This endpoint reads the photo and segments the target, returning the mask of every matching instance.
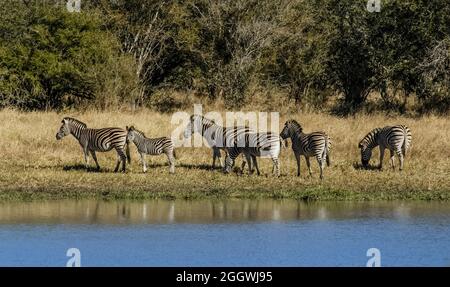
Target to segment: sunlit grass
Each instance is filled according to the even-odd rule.
[[[11,110],[2,110],[0,114],[0,146],[2,156],[0,160],[0,199],[13,199],[96,197],[115,198],[157,198],[254,197],[290,198],[308,200],[380,200],[407,199],[450,200],[450,147],[450,119],[432,116],[416,119],[410,118],[360,115],[355,117],[341,118],[323,114],[307,113],[281,117],[281,126],[287,118],[294,118],[304,126],[305,132],[322,130],[331,135],[333,144],[331,155],[332,166],[325,169],[325,179],[321,182],[318,177],[318,168],[315,160],[311,160],[314,175],[309,178],[305,162],[302,158],[301,176],[297,178],[295,160],[290,147],[281,151],[281,178],[274,178],[271,174],[272,164],[269,159],[259,159],[262,176],[241,174],[237,167],[231,175],[223,175],[219,169],[213,171],[208,168],[213,159],[209,148],[181,148],[177,150],[178,157],[175,175],[169,175],[166,156],[147,157],[150,168],[146,174],[142,173],[135,146],[131,148],[132,163],[126,174],[113,173],[116,157],[115,151],[97,154],[102,168],[100,172],[86,171],[83,167],[83,156],[78,142],[71,136],[56,142],[55,135],[64,116],[73,116],[85,122],[91,127],[125,126],[132,124],[150,137],[170,136],[175,126],[170,124],[171,115],[144,110],[135,113],[127,112],[93,112],[59,114],[54,112],[42,112],[22,113]],[[404,171],[392,171],[389,166],[389,152],[385,156],[383,171],[358,169],[359,156],[358,141],[372,128],[393,124],[405,124],[410,127],[413,135],[412,148],[406,158]],[[379,154],[377,149],[373,154],[371,165],[378,165]],[[236,166],[241,166],[238,159]]]

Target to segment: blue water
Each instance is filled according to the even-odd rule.
[[[0,266],[64,266],[69,258],[65,255],[68,248],[76,247],[81,251],[81,266],[365,266],[368,259],[366,253],[369,248],[378,248],[381,253],[381,266],[450,266],[450,206],[440,206],[439,212],[431,212],[421,204],[419,212],[410,212],[405,216],[391,212],[395,206],[381,209],[375,205],[358,209],[352,213],[352,206],[333,207],[328,216],[311,216],[282,219],[231,220],[214,218],[193,223],[188,219],[182,222],[137,222],[132,220],[119,223],[87,223],[83,221],[78,223],[51,222],[52,215],[46,215],[45,220],[28,223],[20,223],[25,220],[22,216],[18,222],[11,223],[10,218],[2,223],[0,216]],[[321,208],[320,204],[309,211]],[[430,205],[430,210],[436,206]]]

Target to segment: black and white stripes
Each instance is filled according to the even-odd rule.
[[[250,131],[250,128],[239,126],[229,127],[225,127],[218,125],[213,121],[200,115],[191,115],[184,132],[184,137],[189,138],[193,134],[197,132],[205,139],[207,143],[213,150],[213,158],[212,167],[214,170],[215,166],[216,158],[218,158],[221,166],[222,166],[221,155],[220,151],[223,150],[228,154],[228,147],[233,147],[238,138],[242,138],[242,135]],[[249,169],[252,173],[251,163],[246,156],[246,159],[249,163]],[[244,160],[241,167],[244,168],[246,163]],[[256,158],[251,157],[255,164],[256,166]]]
[[[390,153],[390,162],[393,169],[395,169],[394,161],[395,153],[399,157],[400,165],[399,169],[402,170],[404,163],[404,158],[408,149],[410,148],[412,139],[411,131],[406,125],[396,125],[394,126],[388,126],[381,128],[376,128],[369,132],[360,142],[358,146],[361,152],[361,160],[364,167],[368,166],[372,153],[372,149],[379,145],[380,153],[380,160],[379,167],[381,170],[385,149],[389,149]]]
[[[300,159],[303,154],[305,158],[310,175],[312,175],[309,157],[315,157],[319,165],[320,171],[320,178],[323,179],[325,164],[330,165],[331,138],[327,133],[320,131],[307,134],[303,132],[303,127],[295,120],[286,121],[280,134],[272,132],[257,132],[247,127],[241,126],[223,127],[200,115],[190,115],[188,123],[184,130],[184,137],[188,138],[196,132],[202,135],[201,141],[196,143],[202,146],[205,139],[207,145],[213,148],[213,167],[218,156],[220,160],[220,150],[225,151],[226,157],[223,171],[229,174],[237,158],[241,153],[244,159],[241,170],[248,163],[250,174],[255,167],[258,175],[261,173],[258,166],[257,157],[266,157],[272,160],[273,167],[272,171],[276,176],[280,176],[280,163],[279,158],[283,140],[291,138],[294,153],[297,165],[297,175],[300,176]],[[129,141],[135,143],[143,165],[143,172],[147,171],[145,155],[158,155],[165,154],[169,162],[169,173],[175,173],[175,146],[172,140],[178,135],[172,134],[172,138],[167,137],[147,138],[144,133],[131,126],[125,130],[117,127],[94,129],[88,128],[86,124],[74,118],[66,117],[62,121],[62,125],[56,135],[57,141],[71,134],[77,139],[83,150],[86,167],[89,163],[89,154],[91,154],[96,164],[97,169],[100,169],[96,155],[96,151],[105,152],[115,149],[119,158],[114,171],[117,172],[122,162],[122,171],[126,170],[126,161],[130,162],[129,147]],[[391,166],[395,170],[394,161],[395,155],[399,157],[401,171],[404,166],[404,159],[411,145],[412,138],[410,129],[404,125],[395,125],[382,128],[376,128],[369,132],[359,143],[362,166],[367,168],[374,148],[380,146],[380,161],[379,168],[382,168],[385,149],[389,149]]]
[[[127,139],[127,134],[125,130],[113,127],[109,128],[93,129],[87,128],[86,124],[76,119],[68,117],[65,117],[62,121],[62,125],[56,135],[56,139],[59,140],[68,135],[71,134],[78,140],[83,150],[85,160],[86,168],[88,168],[89,160],[89,153],[91,154],[96,164],[97,169],[100,169],[95,152],[97,151],[102,152],[106,152],[115,149],[118,156],[117,163],[114,171],[117,172],[122,161],[122,171],[126,171],[126,161],[130,162],[130,158]]]
[[[282,143],[279,135],[271,132],[260,132],[246,131],[237,137],[231,146],[227,147],[227,156],[225,162],[225,172],[228,173],[230,172],[235,160],[240,153],[244,154],[249,165],[249,169],[252,170],[250,158],[252,159],[259,176],[260,173],[256,159],[256,157],[268,157],[272,159],[273,165],[272,171],[276,176],[280,176],[280,170],[279,155]]]
[[[320,178],[323,179],[323,169],[326,161],[327,165],[330,166],[330,161],[329,154],[331,146],[331,142],[329,136],[323,132],[314,132],[309,134],[305,134],[301,125],[296,120],[288,120],[285,124],[280,136],[284,139],[291,138],[292,142],[292,149],[293,149],[297,164],[297,176],[300,176],[300,157],[302,154],[305,158],[310,175],[312,175],[309,158],[313,156],[316,158],[320,169]]]
[[[171,139],[167,137],[153,138],[149,138],[145,137],[144,133],[138,130],[132,126],[127,128],[127,139],[135,144],[138,150],[143,166],[143,171],[146,172],[147,168],[145,158],[145,154],[152,155],[160,155],[164,153],[167,157],[169,162],[169,172],[174,174],[175,170],[175,161],[176,153],[175,155],[174,145]]]

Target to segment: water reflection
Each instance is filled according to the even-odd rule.
[[[261,221],[269,221],[351,219],[377,217],[395,218],[401,220],[407,220],[416,215],[425,216],[450,215],[450,203],[410,202],[331,202],[309,203],[292,200],[239,200],[170,201],[163,200],[135,201],[73,200],[28,202],[0,202],[0,224],[21,223],[94,223],[105,224],[174,223],[199,223]]]

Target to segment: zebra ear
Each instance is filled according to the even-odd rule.
[[[363,147],[362,143],[359,143],[358,146],[358,148],[362,148]]]
[[[126,130],[129,131],[129,127],[127,126],[126,125]]]
[[[67,124],[68,122],[67,118],[63,118],[62,122],[63,124]]]

